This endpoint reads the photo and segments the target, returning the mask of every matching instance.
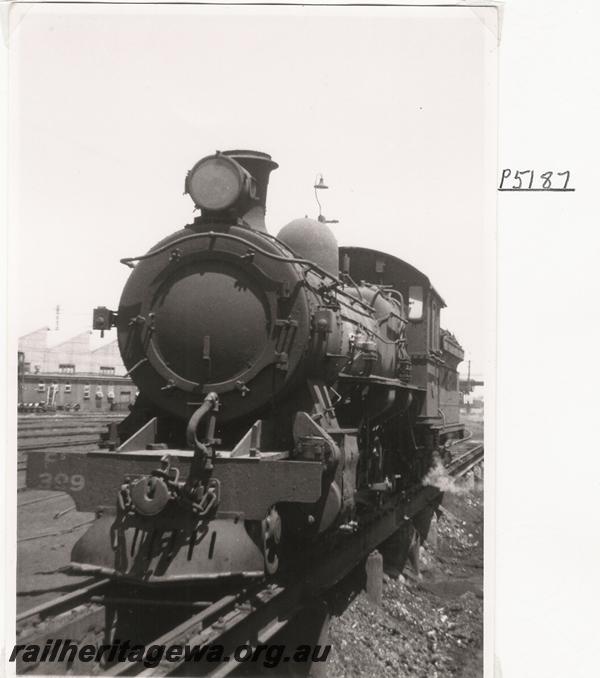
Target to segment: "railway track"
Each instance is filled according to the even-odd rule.
[[[19,638],[28,627],[38,627],[46,622],[50,619],[55,619],[59,618],[61,614],[70,612],[78,606],[90,602],[91,596],[99,593],[109,585],[109,579],[101,579],[94,582],[46,603],[39,605],[17,615],[16,621],[17,629],[17,638]]]
[[[440,496],[440,490],[424,486],[371,524],[365,524],[359,532],[340,539],[324,554],[304,554],[303,563],[286,577],[274,580],[242,581],[236,589],[211,598],[194,596],[188,590],[184,598],[154,600],[133,595],[128,589],[106,579],[100,579],[77,590],[22,613],[17,617],[17,643],[37,644],[41,647],[50,639],[79,639],[78,644],[109,645],[115,640],[114,622],[123,614],[133,616],[135,623],[152,615],[156,618],[175,610],[175,620],[155,634],[149,633],[139,641],[147,647],[153,645],[198,647],[219,644],[229,660],[195,665],[200,675],[222,678],[240,666],[233,658],[235,648],[243,645],[252,649],[271,641],[308,602],[317,600],[342,580],[393,532],[400,516],[406,521]],[[168,676],[180,670],[187,657],[183,654],[173,661],[163,658],[156,666],[148,666],[141,662],[117,661],[110,665],[66,663],[51,665],[52,673],[96,672],[106,675]],[[483,443],[471,443],[467,448],[458,450],[446,468],[449,475],[459,478],[464,476],[483,460]],[[17,657],[17,672],[44,673],[44,665],[24,662]]]
[[[122,411],[105,411],[100,413],[54,413],[32,414],[18,414],[18,423],[19,427],[36,427],[57,426],[61,425],[70,426],[77,426],[84,422],[91,422],[103,424],[109,421],[119,420],[125,417],[127,413]]]
[[[483,460],[483,443],[476,442],[467,449],[459,452],[447,466],[447,472],[452,476],[456,478],[460,478],[464,476]]]

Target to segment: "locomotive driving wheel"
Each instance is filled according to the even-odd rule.
[[[263,549],[265,562],[265,569],[268,574],[273,575],[277,572],[279,566],[280,556],[280,549],[282,529],[281,518],[276,508],[273,505],[262,522]]]

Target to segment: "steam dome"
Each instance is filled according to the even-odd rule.
[[[339,259],[337,239],[329,227],[325,224],[309,218],[300,218],[292,221],[282,228],[277,236],[279,240],[289,247],[296,255],[311,261],[332,275],[338,278],[339,268]]]

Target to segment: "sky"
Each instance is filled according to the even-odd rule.
[[[183,192],[185,173],[202,157],[218,149],[247,148],[268,152],[280,166],[271,176],[267,206],[267,228],[273,234],[295,217],[318,214],[312,186],[321,172],[330,188],[320,194],[325,215],[340,222],[332,227],[341,245],[357,245],[383,250],[404,259],[426,273],[447,304],[441,321],[463,344],[475,375],[483,369],[485,292],[484,233],[486,154],[492,140],[487,119],[493,55],[482,15],[468,8],[329,9],[168,6],[19,5],[11,7],[10,40],[11,132],[11,242],[17,257],[13,286],[13,325],[20,335],[44,325],[55,328],[55,305],[60,304],[60,330],[76,333],[90,327],[92,308],[100,304],[116,309],[129,269],[118,263],[121,257],[138,255],[194,218],[193,203]]]

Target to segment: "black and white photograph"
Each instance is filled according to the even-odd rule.
[[[17,365],[14,403],[16,458],[9,515],[15,518],[14,572],[7,572],[15,603],[14,642],[4,653],[18,675],[264,676],[482,678],[487,617],[493,613],[484,584],[484,543],[487,539],[488,479],[483,467],[495,450],[483,433],[493,412],[495,286],[498,6],[304,6],[17,2],[9,6],[10,60],[10,325]]]

